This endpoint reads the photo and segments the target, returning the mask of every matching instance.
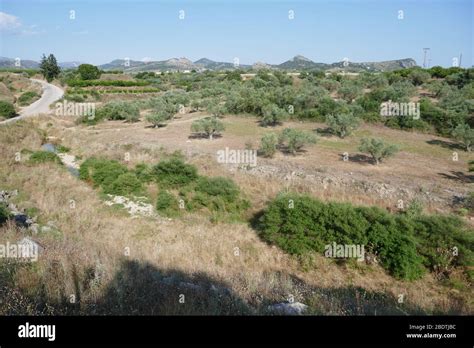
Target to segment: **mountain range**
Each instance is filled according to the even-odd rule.
[[[275,65],[258,62],[252,65],[239,65],[238,68],[246,69],[251,68],[257,69],[264,68],[286,70],[325,70],[366,71],[388,71],[417,66],[415,59],[409,58],[376,62],[358,62],[342,61],[329,64],[315,62],[301,55],[297,55],[291,59],[280,64]],[[98,66],[103,70],[123,70],[127,72],[160,71],[189,71],[194,70],[198,71],[211,70],[215,71],[236,69],[234,64],[229,62],[219,62],[206,58],[202,58],[194,62],[186,58],[171,58],[171,59],[160,61],[140,61],[134,60],[116,59],[106,64]],[[15,60],[11,58],[0,57],[0,68],[15,68]],[[21,60],[22,68],[38,68],[39,63],[32,60]],[[67,69],[79,66],[82,62],[59,62],[60,67]]]

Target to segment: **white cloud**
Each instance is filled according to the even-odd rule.
[[[0,12],[0,31],[4,31],[13,30],[18,28],[22,25],[18,17],[8,14],[4,12]]]

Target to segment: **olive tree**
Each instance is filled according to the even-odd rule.
[[[471,152],[472,148],[472,146],[474,143],[474,129],[471,129],[469,125],[467,124],[459,124],[452,132],[452,136],[457,140],[464,145],[466,151]]]
[[[350,113],[343,113],[335,115],[328,115],[326,118],[326,122],[330,130],[341,138],[343,138],[347,135],[349,135],[359,126],[360,122],[358,118],[354,116]]]
[[[278,138],[277,134],[273,133],[266,133],[261,139],[261,143],[259,151],[264,157],[269,157],[269,158],[273,157],[277,150],[278,142]]]
[[[277,105],[273,104],[268,104],[270,105],[265,105],[262,109],[262,115],[261,124],[264,126],[274,126],[280,123],[285,118],[286,114],[285,110],[281,109]]]
[[[169,113],[165,112],[167,111],[162,110],[162,111],[155,112],[150,114],[146,116],[146,120],[149,122],[156,128],[165,126],[164,122],[170,119],[169,117]]]
[[[280,134],[279,143],[281,145],[286,146],[287,150],[294,155],[303,148],[306,144],[313,144],[317,142],[317,137],[313,134],[296,129],[291,128],[287,128]]]
[[[191,131],[207,137],[208,139],[212,140],[214,135],[218,135],[221,132],[225,130],[224,124],[216,117],[205,117],[207,118],[200,119],[193,122],[191,126]]]
[[[359,148],[359,151],[370,154],[377,165],[384,159],[394,155],[399,150],[398,146],[391,144],[386,144],[382,139],[374,138],[362,138]]]

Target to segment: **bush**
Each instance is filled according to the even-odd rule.
[[[273,157],[277,150],[278,140],[278,136],[274,133],[267,133],[262,137],[261,141],[261,145],[259,150],[265,158],[266,157]]]
[[[288,253],[300,255],[314,252],[323,253],[326,245],[331,243],[364,245],[366,250],[379,256],[382,266],[395,277],[410,280],[420,278],[427,268],[434,270],[451,266],[463,266],[466,270],[473,259],[473,237],[464,229],[462,221],[454,217],[393,215],[375,207],[357,207],[344,203],[324,203],[310,197],[293,194],[281,194],[271,201],[259,219],[257,225],[261,237],[267,241],[277,245]],[[453,258],[450,252],[454,245],[459,249],[459,257]]]
[[[207,208],[211,213],[211,221],[215,222],[220,221],[227,221],[240,220],[242,212],[249,208],[250,205],[248,201],[240,198],[240,191],[237,185],[230,179],[222,177],[208,178],[210,177],[200,177],[194,189],[194,194],[189,203],[188,206],[192,209],[203,207]]]
[[[430,73],[419,69],[418,69],[410,72],[409,77],[412,81],[415,86],[419,86],[428,81],[428,80],[431,76]]]
[[[405,214],[410,217],[420,216],[422,214],[423,210],[423,204],[420,200],[416,199],[415,199],[413,200],[412,200],[405,211]]]
[[[474,240],[472,230],[468,230],[461,219],[455,216],[450,216],[435,215],[431,216],[419,216],[414,219],[414,228],[418,244],[418,253],[424,257],[424,265],[432,271],[449,275],[450,268],[460,266],[467,270],[471,267],[474,262]]]
[[[386,144],[382,139],[370,138],[362,138],[359,148],[359,151],[370,154],[377,165],[383,160],[394,155],[398,150],[398,146],[390,144]]]
[[[1,225],[7,221],[10,217],[11,214],[10,213],[5,203],[0,203],[0,225]]]
[[[297,129],[287,128],[281,133],[279,141],[280,145],[286,146],[287,150],[294,155],[303,148],[306,144],[313,144],[317,142],[317,138],[312,134]]]
[[[60,164],[62,164],[61,160],[60,159],[55,153],[46,151],[36,151],[31,154],[29,158],[29,162],[35,164],[41,163],[52,162]]]
[[[6,101],[0,101],[0,117],[9,118],[15,117],[16,116],[16,112],[14,107],[13,104]]]
[[[20,106],[24,106],[29,105],[34,101],[39,98],[39,96],[36,92],[32,91],[30,91],[23,93],[18,99],[18,103]]]
[[[112,194],[114,181],[122,175],[128,172],[127,167],[114,160],[101,159],[93,158],[89,158],[81,164],[79,171],[79,178],[93,183],[97,187],[101,187],[104,192]]]
[[[104,119],[115,120],[126,120],[130,122],[135,121],[139,119],[139,108],[135,104],[127,102],[121,101],[112,101],[99,108],[96,112],[95,118],[98,120]]]
[[[361,88],[356,85],[343,85],[343,86],[339,88],[338,93],[345,101],[350,102],[358,97],[362,92]]]
[[[133,194],[134,195],[138,195],[143,193],[143,189],[141,181],[137,178],[135,174],[128,172],[120,175],[113,181],[110,185],[104,186],[104,193],[107,193],[116,195],[120,195],[124,196]]]
[[[150,81],[139,80],[141,81],[118,80],[69,80],[67,82],[70,87],[80,87],[103,86],[109,86],[122,87],[145,86],[150,84]]]
[[[165,187],[172,187],[183,186],[188,184],[194,181],[198,178],[197,169],[192,165],[184,163],[181,159],[176,158],[172,158],[172,159],[159,162],[152,170],[152,174],[156,181],[161,185]]]
[[[230,179],[223,177],[215,177],[211,178],[207,177],[200,177],[195,188],[196,191],[204,193],[208,195],[217,197],[218,196],[228,202],[234,202],[237,198],[239,194],[239,189],[235,183]]]
[[[358,127],[360,123],[359,119],[355,117],[351,114],[338,114],[334,116],[329,114],[326,118],[326,122],[331,131],[336,134],[343,139],[347,135],[349,135]]]
[[[223,124],[220,120],[215,117],[207,117],[202,119],[197,120],[192,123],[191,128],[192,132],[198,133],[202,136],[208,137],[211,141],[214,135],[219,134],[226,129]]]
[[[156,210],[166,216],[173,217],[171,216],[176,216],[179,210],[178,202],[175,197],[175,196],[163,190],[159,192],[157,199],[156,206]]]
[[[134,173],[138,179],[142,182],[147,183],[152,181],[153,179],[152,170],[147,164],[143,163],[138,163],[140,164],[137,164],[134,170]]]

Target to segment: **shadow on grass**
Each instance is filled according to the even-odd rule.
[[[0,315],[234,315],[273,314],[267,306],[277,303],[285,302],[292,293],[295,297],[295,301],[309,305],[306,315],[392,315],[427,314],[424,310],[413,304],[400,304],[394,295],[377,291],[369,291],[360,287],[349,286],[324,288],[312,285],[291,274],[279,271],[271,271],[263,275],[265,279],[273,279],[269,290],[263,283],[251,293],[248,300],[243,299],[230,289],[230,285],[215,279],[204,273],[189,275],[177,270],[161,270],[146,262],[124,260],[113,278],[97,296],[91,296],[90,280],[94,278],[94,272],[86,272],[80,277],[77,272],[73,272],[76,303],[72,305],[69,300],[71,295],[62,289],[54,289],[55,298],[48,297],[43,287],[39,287],[36,293],[31,288],[23,291],[16,289],[6,282],[0,286]],[[450,310],[454,314],[460,312],[465,304],[461,302]],[[52,280],[53,275],[48,274],[44,280],[48,282]],[[65,274],[58,274],[62,281]],[[263,294],[258,290],[265,289]]]
[[[447,179],[453,180],[461,183],[465,183],[469,184],[470,183],[474,183],[474,175],[465,174],[465,173],[458,171],[450,171],[448,175],[448,173],[439,173],[437,174]]]
[[[370,164],[374,165],[375,163],[375,162],[372,157],[362,154],[356,154],[348,156],[348,160],[352,162],[364,164]],[[341,157],[344,157],[343,153],[342,155],[341,153]]]
[[[429,140],[425,142],[431,145],[436,145],[453,150],[459,150],[464,151],[465,149],[460,144],[453,142],[446,141],[442,140],[434,139],[433,140]]]
[[[210,140],[209,137],[203,134],[199,134],[195,133],[188,136],[188,139],[203,139]],[[222,135],[220,134],[214,134],[212,140],[214,140],[222,137]]]
[[[314,130],[317,134],[318,135],[324,137],[331,137],[335,135],[328,126],[327,128],[318,128]]]

